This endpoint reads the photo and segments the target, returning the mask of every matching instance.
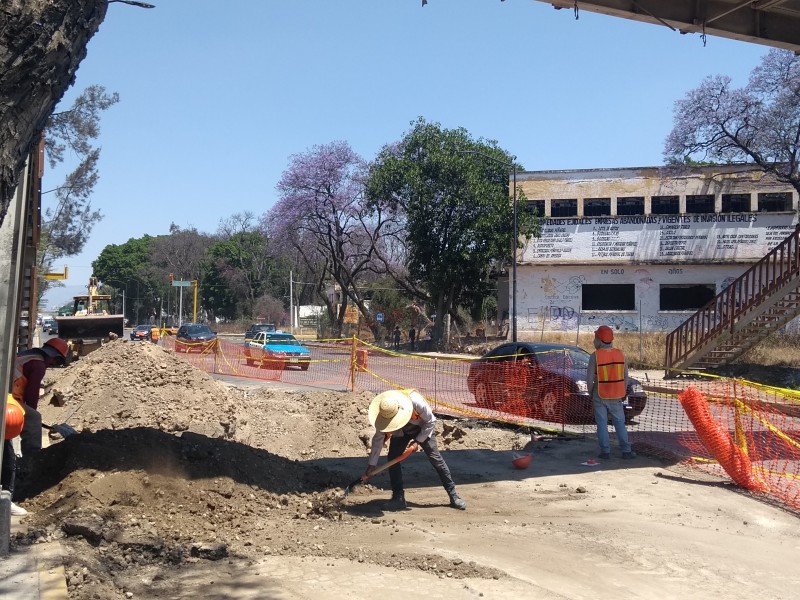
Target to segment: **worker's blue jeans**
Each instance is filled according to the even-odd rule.
[[[608,425],[608,419],[610,415],[620,447],[623,453],[631,452],[631,448],[625,423],[625,419],[623,405],[621,400],[613,401],[606,401],[594,399],[593,403],[595,420],[597,427],[597,436],[601,453],[610,453],[610,443]]]
[[[450,494],[455,493],[455,485],[448,467],[437,446],[435,435],[433,435],[420,445],[439,476],[444,489]],[[393,435],[390,439],[389,449],[387,459],[391,460],[400,456],[419,432],[419,428],[413,428],[412,432],[403,430],[402,435]],[[389,468],[390,479],[393,497],[403,493],[404,489],[402,469],[402,465],[399,463]]]

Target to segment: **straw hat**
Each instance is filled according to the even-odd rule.
[[[413,411],[411,399],[407,391],[389,390],[378,395],[371,401],[368,413],[369,422],[380,432],[393,432],[405,426],[411,418]]]

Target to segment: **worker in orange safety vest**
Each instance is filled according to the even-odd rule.
[[[609,415],[613,424],[622,453],[622,458],[631,459],[636,457],[628,440],[623,404],[627,395],[628,368],[623,353],[612,345],[614,338],[613,330],[604,324],[596,330],[594,340],[595,352],[590,357],[587,372],[587,388],[592,397],[594,415],[597,428],[597,436],[600,449],[599,459],[610,459],[610,443],[608,427]]]
[[[25,414],[24,408],[14,399],[12,395],[8,394],[6,405],[5,425],[2,458],[2,465],[0,469],[0,489],[7,492],[13,497],[16,469],[16,455],[12,440],[20,434],[24,426]],[[10,512],[11,516],[26,516],[29,511],[11,501]]]

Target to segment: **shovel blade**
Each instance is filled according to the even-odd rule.
[[[51,425],[44,425],[44,427],[59,434],[60,435],[65,438],[78,433],[75,429],[66,423]]]

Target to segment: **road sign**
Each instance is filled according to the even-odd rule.
[[[376,321],[379,323],[383,323],[384,321],[384,313],[377,313],[376,316]]]
[[[191,286],[193,282],[191,281],[181,281],[173,280],[172,285],[174,287],[189,287]]]

